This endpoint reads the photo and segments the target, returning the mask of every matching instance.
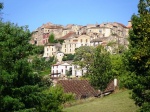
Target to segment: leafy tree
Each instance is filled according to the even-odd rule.
[[[0,3],[0,20],[1,18],[1,11],[3,8],[3,3]]]
[[[111,62],[110,55],[102,46],[98,46],[95,51],[94,54],[93,59],[93,63],[91,65],[89,72],[90,75],[89,76],[91,84],[102,91],[104,91],[105,88],[106,90],[107,85],[112,78],[113,77],[111,73]]]
[[[45,97],[45,101],[44,99],[43,102],[42,102],[40,107],[39,105],[39,109],[40,111],[38,112],[61,112],[62,108],[63,108],[62,105],[63,104],[66,102],[68,102],[74,100],[74,95],[72,94],[64,93],[63,88],[60,86],[54,86],[56,87],[51,87],[45,91],[42,92],[48,97]]]
[[[30,37],[30,33],[27,27],[20,27],[11,23],[4,23],[0,22],[0,112],[41,112],[41,107],[42,108],[45,108],[42,112],[57,111],[61,106],[62,101],[59,102],[60,99],[56,99],[59,97],[55,97],[54,98],[55,94],[49,94],[51,93],[46,94],[42,92],[46,89],[47,89],[47,85],[45,85],[46,83],[42,81],[42,76],[41,78],[38,74],[34,74],[33,71],[32,67],[28,60],[28,56],[32,53],[32,48],[33,48],[31,44],[29,44]],[[50,109],[49,107],[48,105],[50,105]],[[60,97],[62,96],[57,95]]]
[[[129,33],[129,41],[130,43],[129,50],[126,54],[125,64],[128,66],[126,67],[129,72],[127,84],[128,84],[127,87],[131,89],[132,89],[132,97],[135,101],[136,104],[141,107],[141,112],[149,112],[150,108],[150,88],[149,84],[150,80],[150,1],[148,0],[140,0],[138,7],[139,10],[139,14],[137,15],[133,15],[132,18],[132,29]]]
[[[37,54],[40,55],[40,54],[43,55],[44,51],[44,46],[39,46],[33,45],[33,46],[32,50],[33,48],[32,52],[33,50],[33,55]]]
[[[87,69],[87,73],[88,75],[90,65],[93,63],[94,48],[90,46],[81,46],[81,47],[75,50],[74,64],[77,65],[78,65],[82,68],[86,68]]]
[[[52,65],[54,61],[54,57],[51,57],[48,59],[41,57],[37,57],[37,56],[33,58],[31,64],[32,67],[34,72],[38,73],[39,74],[40,74],[45,71],[48,71],[48,73],[46,74],[43,75],[48,75],[50,73],[51,69],[51,65]]]
[[[32,71],[29,64],[27,60],[27,58],[30,53],[32,47],[30,46],[28,42],[30,38],[30,34],[29,30],[25,27],[20,27],[16,25],[14,25],[10,23],[0,23],[0,64],[1,62],[0,69],[0,106],[0,111],[2,112],[7,111],[12,112],[10,111],[15,111],[27,109],[33,109],[37,104],[38,106],[39,102],[40,97],[38,97],[38,93],[40,90],[39,86],[38,88],[38,84],[40,81],[40,77],[34,74],[32,74]]]
[[[118,54],[114,54],[116,55],[110,55],[112,68],[112,74],[117,77],[118,76],[120,76],[123,72],[124,68],[123,67],[122,56]]]
[[[51,35],[50,33],[49,40],[48,38],[49,43],[54,43],[55,37],[53,33]]]

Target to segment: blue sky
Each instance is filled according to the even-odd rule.
[[[2,17],[3,17],[3,21],[10,21],[14,23],[16,23],[20,26],[28,25],[30,30],[31,31],[32,31],[44,24],[48,22],[51,22],[55,24],[59,24],[63,25],[70,24],[76,24],[81,25],[94,24],[98,23],[99,24],[105,22],[119,22],[127,26],[127,22],[131,19],[132,14],[137,14],[138,10],[137,7],[139,0],[1,0],[0,2],[4,2],[4,9],[1,11],[4,13]]]

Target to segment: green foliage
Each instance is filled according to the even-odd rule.
[[[3,3],[0,3],[0,10],[3,9]]]
[[[66,54],[64,55],[62,60],[65,61],[73,60],[75,55],[73,54]]]
[[[73,75],[72,74],[72,68],[70,68],[70,69],[66,71],[66,75],[69,76]]]
[[[123,70],[123,66],[122,59],[121,55],[117,54],[115,55],[110,55],[112,68],[112,74],[117,77],[118,76],[120,76],[122,74]]]
[[[51,33],[48,40],[49,43],[59,43],[61,44],[65,41],[63,40],[59,40],[55,39],[55,35],[52,33]]]
[[[68,94],[64,93],[63,88],[59,86],[54,86],[56,87],[51,87],[51,88],[43,92],[45,95],[45,96],[49,96],[42,102],[42,106],[40,107],[38,108],[40,108],[40,112],[49,112],[49,110],[52,112],[61,112],[62,108],[63,108],[62,105],[64,103],[69,101],[74,100],[74,95],[70,94]]]
[[[75,50],[74,64],[77,65],[78,65],[82,68],[86,68],[87,69],[87,73],[88,75],[90,65],[93,63],[94,48],[90,46],[81,46],[81,47]]]
[[[29,43],[30,37],[30,33],[27,27],[20,27],[11,23],[4,23],[0,22],[0,112],[47,112],[51,111],[55,112],[61,109],[62,100],[60,99],[56,99],[60,97],[54,97],[54,93],[53,95],[48,94],[44,94],[43,91],[47,89],[49,85],[49,84],[45,83],[45,82],[41,76],[36,73],[34,73],[33,69],[44,69],[42,68],[37,68],[35,67],[39,65],[38,60],[37,58],[35,62],[36,63],[38,64],[33,66],[32,65],[29,61],[28,57],[32,54],[32,50],[33,46]],[[41,111],[41,108],[43,109],[45,110]]]
[[[49,40],[48,38],[49,43],[54,43],[54,41],[55,37],[53,33],[51,35],[50,33]]]
[[[113,77],[112,72],[111,73],[112,69],[110,55],[102,46],[98,46],[95,51],[94,53],[93,60],[94,60],[90,67],[89,73],[90,75],[89,74],[91,84],[102,91],[104,91],[105,88],[106,90],[107,85],[109,82]]]
[[[51,65],[52,65],[54,61],[54,57],[50,57],[48,60],[42,57],[43,58],[39,57],[34,57],[31,64],[34,72],[36,72],[40,74],[43,72],[41,71],[45,71],[49,70],[49,73],[45,75],[48,75],[50,72]]]
[[[127,65],[126,68],[129,72],[129,75],[127,76],[129,81],[128,82],[128,86],[131,90],[132,88],[132,97],[135,101],[135,103],[139,106],[141,106],[141,112],[148,112],[148,110],[150,102],[150,88],[149,84],[150,80],[150,14],[149,10],[150,2],[149,0],[140,0],[138,7],[139,9],[139,15],[133,15],[132,18],[132,29],[129,33],[129,39],[130,43],[129,50],[126,54],[125,64]]]
[[[40,55],[41,53],[41,56],[44,52],[44,46],[39,46],[33,45],[33,49],[32,47],[33,51],[32,49],[33,55],[37,54]]]

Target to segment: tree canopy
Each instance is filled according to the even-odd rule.
[[[128,52],[126,54],[126,60],[124,61],[126,65],[127,70],[129,71],[128,81],[128,88],[132,89],[132,97],[135,101],[136,104],[141,107],[141,112],[149,112],[150,106],[150,88],[149,84],[150,80],[150,9],[150,1],[148,0],[140,0],[138,7],[139,11],[139,14],[137,15],[133,15],[132,18],[132,28],[129,33],[129,41],[130,43]]]
[[[40,112],[61,111],[61,104],[65,101],[63,95],[62,97],[63,91],[61,91],[55,98],[56,92],[56,90],[53,95],[53,92],[51,92],[45,93],[44,91],[48,89],[50,84],[46,84],[41,76],[34,72],[28,57],[32,52],[33,48],[31,44],[29,44],[30,36],[30,32],[27,27],[20,27],[17,25],[13,24],[9,22],[5,23],[0,22],[0,112],[31,112]]]
[[[81,47],[75,50],[74,64],[78,65],[82,68],[86,68],[87,69],[87,73],[88,71],[90,66],[93,62],[94,48],[90,46],[81,46]]]
[[[101,46],[97,46],[97,47],[94,53],[93,58],[93,62],[90,67],[89,71],[89,75],[91,83],[91,84],[102,91],[104,91],[105,88],[106,90],[107,84],[108,84],[110,80],[112,80],[113,77],[111,67],[111,61],[109,52],[108,52]]]

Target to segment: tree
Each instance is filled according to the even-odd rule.
[[[78,65],[82,68],[86,68],[87,72],[88,75],[90,65],[92,64],[90,63],[94,63],[93,62],[94,48],[90,46],[81,46],[81,47],[75,50],[74,64],[77,65]]]
[[[50,44],[51,43],[54,43],[55,39],[55,37],[53,33],[51,33],[48,40]]]
[[[1,15],[1,11],[3,8],[3,3],[0,3],[0,13]],[[1,17],[0,16],[0,18],[1,18]]]
[[[111,62],[110,55],[102,46],[98,46],[95,51],[94,53],[93,60],[94,60],[90,67],[89,74],[90,74],[89,76],[91,84],[102,91],[104,91],[105,88],[106,90],[107,85],[109,82],[113,77],[113,75],[111,73]]]
[[[60,107],[62,103],[61,101],[56,105],[57,101],[58,103],[59,101],[58,97],[54,99],[54,94],[49,93],[47,94],[43,93],[48,87],[42,79],[44,79],[38,75],[39,74],[34,73],[31,65],[28,60],[28,56],[32,53],[32,48],[33,48],[31,44],[29,44],[30,37],[30,33],[27,27],[20,27],[9,22],[5,23],[0,22],[0,112],[30,112],[41,112],[41,107],[46,109],[42,112],[57,111]],[[47,104],[48,102],[51,107],[49,108]]]
[[[129,50],[126,54],[125,64],[127,65],[126,67],[129,72],[127,84],[128,84],[127,87],[131,89],[132,89],[132,97],[135,101],[136,104],[141,107],[141,112],[149,112],[150,106],[150,88],[149,84],[150,80],[150,1],[148,0],[140,0],[138,7],[139,11],[139,14],[137,15],[133,15],[132,18],[132,30],[130,30],[129,35],[129,40],[130,44],[129,46]]]

